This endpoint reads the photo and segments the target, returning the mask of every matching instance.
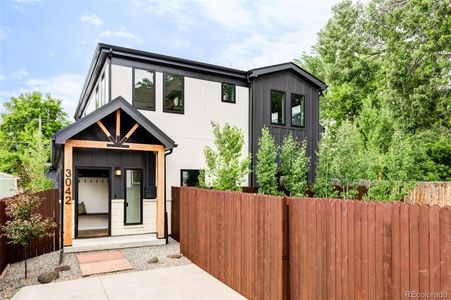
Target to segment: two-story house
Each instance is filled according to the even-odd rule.
[[[152,235],[160,239],[167,237],[167,207],[171,199],[171,186],[189,185],[195,183],[200,169],[205,167],[203,151],[205,146],[213,144],[211,121],[235,125],[243,130],[245,138],[243,156],[250,152],[255,158],[261,129],[266,125],[279,145],[285,135],[290,132],[300,139],[307,139],[308,153],[311,157],[311,168],[308,179],[313,179],[319,135],[319,96],[326,87],[324,83],[293,63],[287,63],[245,71],[105,44],[98,44],[75,113],[75,122],[55,135],[53,139],[53,161],[58,168],[63,200],[63,238],[65,247],[74,246],[82,237],[100,237],[132,235]],[[242,184],[256,186],[256,177],[252,175]]]

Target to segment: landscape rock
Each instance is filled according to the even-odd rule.
[[[51,271],[53,272],[48,272],[40,274],[38,277],[38,281],[42,284],[49,283],[59,278],[59,273],[55,271]]]
[[[181,254],[170,254],[166,256],[169,258],[176,259],[180,259],[181,258]]]
[[[66,271],[70,270],[70,266],[68,265],[59,265],[53,269],[57,272]]]
[[[152,264],[158,263],[159,260],[157,256],[156,258],[155,256],[151,258],[147,261],[147,263]]]

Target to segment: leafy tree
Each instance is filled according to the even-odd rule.
[[[221,190],[229,190],[236,191],[240,190],[245,177],[250,173],[250,153],[244,158],[242,158],[242,151],[244,144],[244,136],[242,130],[237,127],[226,123],[221,131],[221,129],[218,123],[212,121],[211,123],[213,128],[215,150],[208,146],[204,150],[204,154],[207,166],[205,173],[206,180],[213,188]]]
[[[335,143],[334,138],[329,129],[322,134],[319,144],[319,150],[317,154],[318,160],[316,168],[316,174],[314,186],[313,185],[315,196],[317,197],[330,198],[336,196],[336,192],[333,188],[332,181],[334,177],[332,170],[333,161],[335,157]]]
[[[12,97],[10,101],[3,104],[7,112],[0,114],[1,123],[0,124],[0,170],[14,174],[18,174],[22,163],[21,159],[28,148],[32,146],[36,141],[35,134],[39,127],[39,119],[41,119],[41,130],[43,143],[49,140],[53,134],[68,125],[67,115],[63,110],[61,104],[61,100],[57,100],[48,95],[44,98],[38,91],[26,94],[22,94],[18,97]]]
[[[283,177],[283,184],[285,188],[289,193],[290,196],[303,196],[307,188],[307,174],[309,167],[309,158],[306,152],[306,139],[300,143],[296,141],[291,133],[284,138],[280,153],[280,170]]]
[[[56,226],[53,220],[44,217],[34,211],[41,205],[41,200],[35,195],[24,193],[11,200],[6,202],[6,215],[10,218],[4,226],[0,226],[0,233],[7,238],[9,243],[22,246],[24,251],[24,260],[25,270],[24,268],[25,280],[27,277],[27,266],[28,250],[31,240],[35,238],[41,238],[54,235],[52,231]]]
[[[277,171],[277,164],[276,160],[277,156],[277,148],[274,139],[270,133],[268,128],[264,127],[261,133],[262,133],[258,143],[258,150],[256,156],[256,173],[257,181],[259,189],[258,188],[259,193],[273,195],[278,195],[276,175]]]

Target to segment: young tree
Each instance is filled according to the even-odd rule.
[[[4,226],[0,226],[0,233],[7,238],[9,243],[22,246],[24,251],[24,261],[25,267],[24,271],[26,280],[27,277],[27,262],[29,245],[32,239],[37,238],[41,238],[54,235],[52,231],[57,225],[52,220],[34,212],[40,206],[41,201],[38,197],[28,193],[18,195],[15,199],[6,202],[6,214],[10,219]]]
[[[289,193],[290,196],[304,196],[307,188],[307,174],[309,167],[309,157],[307,156],[306,149],[307,144],[305,140],[300,143],[296,141],[291,133],[284,138],[280,153],[280,169],[283,180],[283,184],[285,188]]]
[[[244,144],[244,136],[242,130],[237,127],[226,123],[221,131],[221,129],[218,123],[212,121],[211,123],[213,128],[215,150],[208,146],[203,149],[207,167],[205,171],[205,179],[206,183],[216,189],[236,191],[241,190],[242,184],[245,178],[250,172],[250,153],[244,159],[242,156],[242,151]]]
[[[277,172],[277,164],[276,160],[277,156],[277,148],[275,144],[274,139],[270,133],[268,128],[264,127],[262,130],[262,134],[259,139],[258,146],[258,150],[256,156],[256,174],[257,182],[259,187],[258,189],[259,193],[273,195],[278,195],[277,186],[276,174]]]
[[[313,185],[315,196],[317,197],[330,198],[336,196],[336,193],[333,188],[332,181],[334,177],[332,173],[332,166],[335,155],[335,143],[334,138],[329,129],[322,134],[319,144],[319,150],[317,154],[318,158],[316,169],[316,174],[314,186]]]

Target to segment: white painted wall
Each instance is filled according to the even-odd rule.
[[[134,234],[155,233],[156,231],[156,200],[152,199],[143,199],[143,224],[137,225],[124,225],[124,199],[114,199],[111,206],[112,210],[111,217],[111,236],[124,235]]]
[[[82,201],[85,204],[86,210],[88,214],[93,213],[108,213],[108,203],[109,199],[108,190],[108,178],[86,177],[80,177],[78,180],[78,199],[79,205]]]
[[[163,74],[156,71],[156,111],[140,110],[147,118],[176,142],[178,146],[167,160],[167,199],[171,200],[171,186],[180,186],[180,169],[201,169],[205,167],[203,152],[206,145],[213,145],[213,135],[210,123],[212,119],[222,125],[227,122],[242,128],[245,140],[245,144],[243,148],[243,158],[248,152],[248,127],[249,105],[249,92],[247,87],[236,86],[236,104],[221,102],[221,83],[193,78],[185,77],[184,90],[185,111],[183,115],[163,112]],[[112,99],[121,96],[132,104],[132,68],[112,64]],[[247,177],[242,184],[247,186]]]

